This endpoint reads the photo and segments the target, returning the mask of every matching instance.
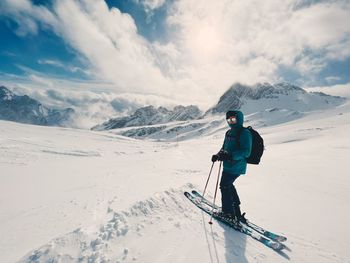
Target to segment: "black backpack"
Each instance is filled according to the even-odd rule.
[[[264,145],[264,141],[260,134],[250,126],[249,126],[245,129],[248,129],[250,132],[252,136],[252,147],[250,156],[247,159],[247,163],[254,164],[258,165],[265,149]]]
[[[256,165],[260,163],[260,160],[262,156],[265,149],[264,146],[264,141],[260,134],[250,126],[246,127],[243,127],[239,132],[237,138],[237,142],[239,146],[240,135],[243,130],[243,129],[247,129],[250,131],[252,138],[252,147],[250,156],[247,159],[247,163]],[[226,135],[227,135],[229,131],[227,131]]]

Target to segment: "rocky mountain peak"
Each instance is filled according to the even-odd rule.
[[[246,85],[240,83],[236,83],[231,86],[220,98],[217,104],[206,112],[206,114],[212,113],[213,114],[225,112],[231,109],[241,109],[244,104],[248,101],[251,100],[255,101],[265,99],[276,99],[282,96],[307,96],[307,92],[303,89],[297,86],[287,83],[279,83],[274,85],[267,83],[259,83],[252,86]]]
[[[26,95],[22,96],[14,94],[14,93],[2,85],[0,88],[0,119],[25,123],[38,125],[55,126],[64,126],[74,113],[73,109],[69,108],[61,110],[57,109],[53,109],[46,107],[36,100]]]
[[[14,94],[15,93],[13,93],[8,89],[4,86],[0,86],[0,100],[11,100],[13,98]]]
[[[140,126],[149,125],[160,124],[175,121],[183,121],[196,119],[200,117],[201,113],[197,106],[183,106],[179,105],[170,110],[164,107],[160,107],[156,108],[153,106],[148,106],[137,109],[132,115],[124,117],[120,117],[111,119],[104,123],[93,127],[92,130],[106,130],[119,128]]]

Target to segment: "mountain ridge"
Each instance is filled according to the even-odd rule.
[[[105,130],[120,129],[121,135],[138,138],[142,138],[146,136],[154,136],[155,133],[171,133],[165,124],[176,121],[185,121],[205,119],[211,116],[219,116],[229,110],[236,109],[240,109],[247,115],[252,115],[251,118],[257,123],[262,123],[262,125],[271,124],[283,121],[289,121],[304,116],[304,112],[327,108],[339,105],[347,100],[341,97],[328,95],[320,92],[309,92],[295,85],[287,83],[278,83],[273,85],[268,83],[258,83],[251,86],[238,83],[235,83],[220,97],[217,103],[206,111],[203,115],[199,114],[199,109],[194,106],[179,106],[177,112],[182,114],[182,118],[176,117],[172,118],[164,116],[174,114],[177,108],[174,108],[174,112],[170,111],[163,107],[157,109],[152,106],[143,107],[137,110],[130,116],[110,119],[102,124],[94,126],[91,130]],[[187,130],[188,124],[179,123],[177,132],[180,130]],[[196,128],[202,128],[206,125],[196,123]],[[259,117],[265,121],[256,122]],[[129,127],[133,129],[128,130],[124,129]]]
[[[328,95],[320,92],[309,92],[295,85],[284,82],[273,85],[269,83],[258,83],[252,86],[236,83],[231,86],[220,98],[216,105],[215,105],[206,111],[205,116],[209,114],[217,114],[225,112],[232,109],[240,109],[250,102],[262,100],[269,100],[270,104],[273,100],[277,101],[289,96],[289,99],[300,100],[307,100],[311,99],[315,100],[323,97],[325,105],[329,102],[324,98],[331,100],[337,104],[343,103],[346,99],[341,97]],[[287,106],[283,103],[280,105],[274,105],[269,108],[281,108]],[[297,110],[301,108],[307,108],[305,107],[292,107],[292,109]],[[289,103],[289,107],[294,106]],[[246,106],[245,110],[249,110]],[[311,111],[313,107],[309,107]],[[265,107],[266,110],[269,107]]]
[[[132,114],[125,116],[111,118],[104,122],[96,125],[89,129],[99,131],[116,129],[120,129],[123,135],[131,137],[144,137],[162,131],[169,134],[176,129],[176,132],[188,130],[195,127],[204,129],[204,122],[201,124],[189,125],[191,121],[206,119],[212,116],[221,117],[227,110],[237,109],[242,110],[247,117],[256,121],[259,117],[263,120],[256,122],[260,125],[268,125],[285,121],[289,121],[301,117],[307,112],[334,107],[343,103],[348,99],[341,97],[328,95],[321,92],[309,92],[295,85],[283,82],[275,84],[265,83],[258,83],[254,85],[248,85],[236,83],[229,87],[220,97],[217,103],[203,113],[197,106],[193,105],[187,106],[177,105],[171,109],[161,106],[157,108],[152,105],[141,107],[135,110]],[[26,95],[22,96],[16,95],[4,86],[0,86],[0,119],[8,120],[31,124],[53,126],[51,125],[73,127],[72,115],[75,113],[73,109],[69,108],[62,110],[51,109],[42,105],[39,101],[33,99]],[[174,127],[170,130],[167,129],[168,124]],[[133,128],[132,131],[124,130],[129,127]],[[162,126],[152,127],[155,125],[160,125]]]
[[[137,109],[131,116],[113,118],[99,125],[97,125],[91,128],[93,130],[108,130],[112,129],[130,127],[143,126],[147,126],[156,124],[160,124],[177,121],[182,121],[193,120],[197,119],[201,116],[201,112],[198,107],[193,105],[187,106],[183,106],[181,105],[175,106],[173,110],[170,110],[164,107],[160,107],[156,108],[151,105]]]
[[[29,124],[48,126],[69,126],[69,122],[71,119],[75,111],[71,108],[61,109],[63,110],[49,108],[45,106],[38,101],[26,95],[21,96],[14,93],[10,90],[4,86],[0,86],[0,119],[5,120],[12,121]]]

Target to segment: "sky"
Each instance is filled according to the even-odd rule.
[[[211,105],[235,82],[250,84],[261,82],[275,83],[285,81],[304,87],[350,87],[350,1],[346,0],[267,0],[261,1],[253,0],[99,0],[1,0],[0,5],[0,83],[32,89],[44,87],[56,90],[73,90],[101,92],[109,91],[118,94],[141,94],[160,97],[188,104]]]

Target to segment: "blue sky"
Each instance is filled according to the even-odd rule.
[[[0,2],[0,77],[7,83],[15,85],[18,80],[27,85],[41,85],[48,83],[53,89],[59,80],[77,83],[93,83],[94,87],[107,83],[116,94],[125,92],[172,97],[181,100],[190,96],[196,101],[212,103],[213,98],[217,99],[231,84],[238,81],[249,84],[266,81],[273,82],[287,81],[303,86],[330,86],[350,83],[350,3],[345,0],[331,1],[287,0],[282,2],[274,0],[267,0],[258,4],[253,1],[227,1],[163,0],[63,0],[59,1],[29,0],[5,1]]]
[[[24,34],[18,33],[19,24],[10,17],[4,16],[0,16],[0,32],[2,41],[0,41],[0,71],[4,73],[23,75],[27,75],[29,68],[42,73],[59,77],[88,79],[87,75],[80,71],[74,72],[48,64],[41,62],[50,61],[58,61],[66,65],[66,64],[84,69],[84,63],[81,63],[80,59],[85,60],[78,55],[62,38],[46,28],[39,27],[39,31],[35,34]],[[135,20],[139,33],[151,41],[158,40],[166,39],[166,32],[160,21],[164,18],[164,8],[156,12],[150,20],[147,19],[148,15],[144,8],[133,1],[127,0],[112,0],[106,2],[110,8],[114,7],[119,9],[125,13],[129,13]],[[33,5],[42,5],[51,9],[54,1],[46,0],[32,1]]]
[[[0,17],[0,32],[2,41],[0,43],[0,72],[7,74],[13,74],[25,76],[31,69],[41,73],[64,78],[89,79],[89,74],[84,74],[85,62],[85,58],[81,56],[59,36],[47,28],[39,27],[37,33],[33,34],[23,34],[18,32],[20,27],[16,21],[10,17],[4,15]],[[164,25],[168,5],[166,3],[151,14],[142,5],[137,2],[129,0],[110,0],[105,2],[109,8],[118,8],[121,12],[130,14],[136,23],[138,32],[149,41],[155,41],[166,42],[168,37],[166,29]],[[31,1],[34,6],[44,6],[52,10],[53,1],[47,0],[37,0]],[[51,62],[55,61],[63,64],[82,69],[74,72],[64,67],[59,67]]]

